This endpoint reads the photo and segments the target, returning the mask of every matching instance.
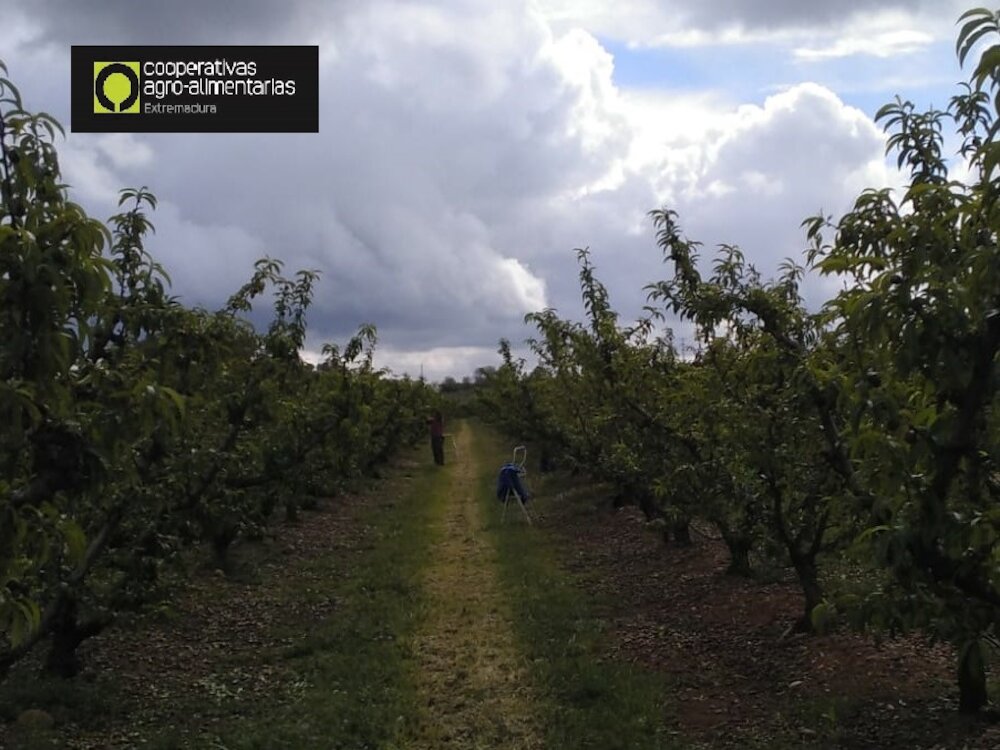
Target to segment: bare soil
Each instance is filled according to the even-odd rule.
[[[607,657],[668,674],[673,690],[665,699],[664,716],[681,746],[720,748],[896,748],[992,750],[1000,746],[1000,727],[991,717],[969,718],[958,715],[952,652],[914,636],[877,643],[870,637],[846,631],[819,636],[781,637],[801,610],[801,598],[793,582],[764,583],[725,575],[726,551],[720,542],[696,535],[692,547],[665,546],[634,509],[613,510],[606,501],[597,506],[593,487],[576,492],[539,493],[532,512],[564,568],[578,580],[607,624]],[[137,747],[141,737],[175,726],[177,748],[243,715],[265,711],[261,703],[296,699],[295,678],[259,655],[293,647],[310,622],[336,614],[338,601],[313,597],[290,601],[282,582],[310,586],[311,562],[334,551],[346,574],[373,541],[367,513],[389,513],[408,480],[406,465],[378,491],[333,500],[295,524],[278,524],[267,542],[242,549],[256,575],[244,584],[207,570],[174,601],[171,615],[112,629],[83,646],[87,670],[80,679],[114,686],[114,714],[82,722],[59,715],[47,746],[83,750]],[[539,722],[496,576],[495,551],[481,533],[480,506],[472,498],[478,468],[471,462],[448,468],[455,476],[432,533],[438,541],[423,580],[430,603],[413,643],[423,714],[404,747],[541,748]],[[0,748],[30,748],[14,724],[0,724]],[[460,435],[463,458],[471,455],[468,429]]]
[[[872,637],[844,630],[825,635],[782,637],[802,611],[802,598],[793,582],[767,583],[725,575],[728,554],[723,543],[696,533],[692,547],[666,546],[660,535],[647,530],[643,515],[633,508],[613,510],[608,502],[595,506],[592,491],[566,492],[546,504],[542,523],[558,541],[562,563],[602,597],[604,617],[610,622],[609,655],[670,674],[676,687],[670,714],[675,730],[695,746],[718,748],[776,747],[990,749],[1000,748],[1000,727],[991,717],[971,718],[958,715],[953,652],[915,635],[876,643]]]
[[[0,748],[57,747],[72,750],[101,750],[139,747],[147,736],[172,729],[172,741],[181,747],[219,726],[251,711],[257,704],[295,697],[292,675],[260,658],[262,652],[287,649],[300,640],[306,624],[334,613],[338,603],[332,599],[307,601],[289,597],[286,583],[290,576],[308,586],[311,575],[318,591],[324,587],[309,562],[332,553],[342,557],[344,570],[350,570],[351,561],[370,541],[363,515],[376,503],[391,507],[391,501],[369,494],[353,494],[323,503],[318,510],[306,512],[300,522],[275,525],[267,539],[233,549],[235,569],[252,571],[252,580],[229,579],[220,571],[207,569],[197,574],[161,616],[147,616],[134,623],[120,623],[81,645],[80,653],[85,669],[76,679],[82,684],[93,683],[93,691],[114,691],[102,704],[112,709],[107,715],[81,717],[79,710],[53,711],[57,724],[44,743],[12,724],[0,724]],[[31,679],[39,664],[31,661],[17,666],[23,679]]]

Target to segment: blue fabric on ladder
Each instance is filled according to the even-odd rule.
[[[530,496],[521,479],[521,470],[517,465],[510,463],[506,463],[500,469],[497,481],[496,495],[498,500],[503,501],[506,499],[508,491],[513,490],[521,497],[522,501],[527,502]]]

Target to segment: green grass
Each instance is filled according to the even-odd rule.
[[[109,720],[122,715],[122,696],[117,686],[109,679],[101,677],[94,681],[82,679],[70,680],[38,673],[36,664],[28,665],[19,665],[16,672],[0,686],[0,721],[13,722],[21,712],[30,709],[42,709],[51,715],[58,725],[72,721],[87,729],[101,727]]]
[[[79,678],[71,680],[39,673],[37,663],[18,664],[7,680],[0,685],[0,722],[14,722],[23,710],[41,709],[51,716],[57,727],[72,722],[83,730],[100,730],[112,721],[120,720],[125,712],[125,701],[119,686],[104,675],[93,680]],[[0,738],[0,747],[6,748],[5,740],[10,742],[10,750],[40,750],[44,748],[63,748],[64,744],[55,729],[18,727],[9,729]]]
[[[487,526],[499,553],[500,579],[511,604],[519,641],[529,661],[531,677],[545,705],[546,747],[605,750],[634,750],[684,747],[666,725],[669,684],[664,676],[636,666],[604,660],[605,625],[595,614],[597,609],[571,575],[561,571],[544,531],[526,525],[518,509],[510,508],[506,525],[500,526],[500,510],[494,498],[495,477],[493,471],[510,451],[484,429],[477,426],[475,451],[482,471],[478,494],[494,520]]]
[[[427,684],[419,682],[422,663],[412,645],[423,628],[437,627],[423,580],[430,561],[442,551],[439,537],[449,496],[454,501],[456,467],[442,470],[421,459],[407,480],[397,477],[376,490],[357,512],[356,523],[368,528],[349,550],[338,549],[311,559],[307,567],[282,579],[280,597],[290,602],[336,603],[328,615],[309,622],[290,623],[264,640],[270,644],[251,665],[239,657],[243,671],[259,665],[281,675],[270,699],[245,701],[220,693],[219,705],[200,706],[193,697],[180,712],[234,718],[195,738],[185,727],[146,726],[142,733],[147,747],[165,750],[212,748],[219,750],[302,748],[404,750],[406,737],[418,737],[426,725]],[[477,558],[475,564],[496,564],[501,610],[512,614],[514,659],[527,666],[522,677],[534,702],[526,715],[543,728],[542,746],[556,750],[636,750],[684,747],[665,725],[669,683],[654,672],[604,659],[605,626],[581,578],[562,571],[545,532],[525,526],[518,512],[502,528],[493,494],[496,467],[508,453],[480,426],[473,431],[475,468],[476,492],[498,562]],[[73,704],[94,698],[89,690],[79,695],[58,684],[60,696],[22,695],[8,706]],[[460,566],[472,562],[464,558],[454,561]],[[25,748],[49,746],[24,743]]]
[[[208,746],[228,749],[275,748],[393,748],[393,738],[415,717],[416,699],[408,637],[421,619],[423,603],[418,576],[426,561],[430,541],[424,532],[435,507],[435,498],[446,490],[448,473],[429,465],[415,469],[408,488],[398,502],[389,504],[382,498],[383,507],[371,509],[366,518],[372,525],[370,546],[350,570],[344,570],[335,555],[326,556],[315,561],[315,571],[331,584],[318,592],[315,583],[303,583],[295,595],[305,598],[334,595],[338,607],[325,621],[300,624],[295,631],[308,633],[270,657],[295,673],[292,696],[276,696],[275,705],[225,730]]]

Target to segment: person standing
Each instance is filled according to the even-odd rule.
[[[442,415],[440,411],[435,411],[429,420],[432,452],[435,464],[442,466],[444,465],[444,425]]]

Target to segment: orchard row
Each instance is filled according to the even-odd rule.
[[[375,328],[364,327],[342,349],[327,345],[321,365],[306,364],[300,357],[317,274],[306,270],[287,278],[279,261],[258,261],[249,280],[218,312],[186,307],[168,293],[169,278],[144,247],[156,198],[144,189],[121,191],[120,212],[103,225],[69,200],[52,142],[59,125],[47,115],[26,113],[14,84],[0,77],[0,477],[0,676],[38,644],[48,644],[47,667],[66,676],[78,670],[77,647],[124,612],[134,612],[160,600],[182,578],[194,550],[210,550],[218,567],[226,568],[227,552],[236,540],[259,536],[277,508],[293,518],[300,507],[335,494],[351,481],[374,472],[400,447],[420,435],[435,394],[421,382],[391,378],[372,367]],[[271,315],[263,332],[250,324],[247,314],[270,301]]]
[[[513,433],[536,441],[544,453],[615,487],[621,500],[636,503],[664,533],[684,543],[693,518],[712,523],[730,551],[730,572],[745,575],[756,561],[778,562],[795,570],[804,598],[801,627],[811,629],[839,614],[864,627],[884,631],[921,630],[956,646],[962,710],[975,711],[987,703],[985,649],[1000,639],[1000,376],[996,365],[1000,347],[1000,181],[996,172],[1000,159],[1000,44],[986,49],[970,79],[944,111],[921,112],[900,99],[877,113],[889,133],[888,147],[911,177],[903,194],[868,189],[838,223],[821,216],[805,221],[810,247],[803,267],[788,261],[774,280],[764,279],[735,246],[723,246],[707,264],[669,209],[652,212],[660,249],[672,274],[647,287],[647,315],[631,326],[622,324],[585,250],[578,253],[585,322],[566,321],[550,309],[527,316],[539,333],[530,343],[540,363],[530,371],[502,344],[503,365],[489,378],[486,407]],[[979,9],[966,14],[957,44],[961,62],[978,42],[998,38],[998,14]],[[805,274],[835,276],[845,288],[816,311],[805,306],[800,289]],[[944,125],[954,123],[969,176],[964,182],[951,181],[944,153]],[[670,313],[695,326],[700,345],[695,355],[679,352],[663,322]]]

